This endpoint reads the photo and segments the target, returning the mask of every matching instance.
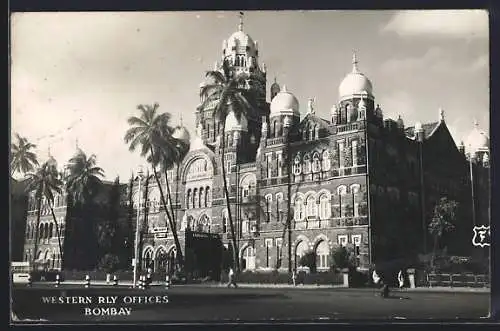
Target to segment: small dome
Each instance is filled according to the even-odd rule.
[[[284,86],[282,91],[279,92],[273,99],[270,106],[271,111],[270,116],[283,115],[291,115],[295,116],[300,117],[299,103],[296,97],[291,93],[287,91],[286,86]]]
[[[372,84],[368,78],[364,74],[360,72],[357,66],[357,62],[355,54],[353,56],[353,68],[351,73],[347,74],[341,83],[339,87],[339,96],[340,100],[351,97],[355,95],[365,94],[369,96],[373,96],[373,89]]]
[[[485,132],[479,129],[477,121],[474,128],[467,138],[465,144],[467,154],[471,152],[473,153],[477,153],[475,152],[489,150],[489,138]]]
[[[174,131],[172,135],[173,138],[183,141],[185,143],[189,143],[190,139],[190,135],[187,129],[183,126],[178,126]]]
[[[227,116],[226,118],[225,125],[225,131],[227,132],[236,130],[239,131],[248,131],[248,123],[246,117],[243,115],[241,115],[239,122],[233,112],[234,111],[230,111]]]

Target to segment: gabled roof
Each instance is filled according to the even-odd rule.
[[[433,133],[435,132],[442,122],[432,122],[430,123],[422,124],[422,128],[424,133],[424,138],[427,139],[432,136]],[[405,133],[407,137],[412,138],[415,136],[415,130],[414,126],[410,127],[405,128]]]
[[[314,113],[308,113],[301,122],[299,126],[299,131],[301,131],[309,125],[311,124],[314,125],[318,125],[318,126],[320,130],[320,137],[325,135],[326,134],[330,134],[334,133],[330,131],[330,123],[329,121],[322,118],[321,118]]]

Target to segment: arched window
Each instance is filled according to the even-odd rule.
[[[210,205],[210,187],[207,186],[205,189],[204,205],[205,207],[209,207]]]
[[[352,186],[351,184],[350,190],[352,195],[353,215],[354,217],[358,217],[359,215],[359,197],[358,199],[360,189],[360,185],[358,184],[353,184]]]
[[[50,238],[54,237],[54,227],[53,225],[55,224],[51,223],[50,222],[48,233],[49,233],[48,237]]]
[[[272,130],[272,136],[276,137],[278,136],[277,131],[277,121],[275,121],[277,120],[273,121]]]
[[[283,192],[282,194],[281,192],[276,194],[276,202],[277,218],[277,222],[279,222],[283,220],[283,215],[282,217],[283,212],[282,208],[284,207],[282,206],[283,200]]]
[[[295,252],[295,267],[298,267],[300,263],[300,259],[306,254],[308,250],[308,246],[306,242],[302,240],[303,241],[300,241],[296,247]]]
[[[304,169],[304,173],[307,174],[311,172],[311,164],[310,155],[308,154],[307,153],[304,157],[304,166],[303,164]]]
[[[153,253],[151,249],[150,248],[146,250],[144,254],[144,267],[145,269],[150,268],[154,268],[153,263],[153,258],[152,260],[153,254]]]
[[[187,190],[186,201],[186,208],[188,209],[190,208],[191,194],[191,189],[189,189]]]
[[[198,206],[199,198],[198,194],[198,190],[199,189],[195,188],[193,190],[193,202],[192,206],[193,208],[197,208]]]
[[[297,154],[294,160],[293,171],[293,172],[296,176],[301,174],[301,158],[299,153],[298,156]]]
[[[222,220],[222,231],[223,233],[227,233],[228,227],[228,215],[227,210],[225,210],[223,211]]]
[[[266,206],[266,221],[269,222],[270,222],[271,218],[271,214],[272,200],[272,194],[268,194],[265,196]]]
[[[328,150],[324,150],[322,154],[322,169],[323,171],[327,171],[330,170],[331,164],[330,158],[330,154]]]
[[[327,242],[323,240],[317,245],[316,250],[316,265],[317,269],[328,269],[329,267],[329,248]]]
[[[345,217],[345,209],[346,204],[345,197],[347,193],[347,189],[346,186],[342,185],[337,188],[337,192],[339,199],[339,205],[340,217]]]
[[[297,197],[295,200],[294,207],[294,219],[297,221],[303,220],[305,216],[305,208],[303,199],[301,197]]]
[[[353,142],[352,140],[352,163],[353,167],[356,167],[358,164],[358,141],[354,140]]]
[[[316,173],[321,171],[321,165],[320,158],[318,153],[314,153],[313,158],[313,167],[312,171]]]
[[[199,204],[198,207],[200,208],[204,206],[203,204],[204,196],[204,190],[205,189],[201,188],[199,190],[199,202],[198,200]]]
[[[314,140],[314,138],[315,126],[312,126],[312,124],[309,128],[309,140]]]
[[[317,209],[315,197],[312,194],[307,198],[306,203],[306,209],[307,217],[316,217],[317,215]]]
[[[330,218],[331,214],[331,205],[330,200],[326,194],[323,194],[320,198],[320,219],[322,219],[322,220]]]

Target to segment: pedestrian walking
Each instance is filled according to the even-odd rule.
[[[236,288],[239,286],[236,284],[234,271],[232,267],[231,267],[228,274],[229,280],[227,285],[228,289],[232,285]]]
[[[372,275],[372,279],[374,284],[378,286],[379,285],[380,285],[381,278],[380,277],[377,273],[375,269],[374,268]]]
[[[404,287],[404,279],[403,272],[401,269],[398,274],[398,278],[399,288],[402,290]]]

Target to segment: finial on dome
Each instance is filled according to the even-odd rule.
[[[439,117],[441,122],[443,122],[445,119],[444,115],[444,111],[443,108],[439,108]]]
[[[282,92],[286,92],[284,93],[288,92],[287,89],[286,85],[283,85]]]
[[[79,148],[79,142],[77,137],[75,140],[75,144],[77,151]]]
[[[352,72],[355,73],[359,72],[358,66],[358,62],[356,54],[356,53],[354,50],[352,57],[352,63],[353,67]]]
[[[218,61],[215,61],[214,66],[214,71],[218,70],[219,65]]]
[[[474,120],[474,126],[477,127],[479,126],[477,118],[474,118],[473,122]]]
[[[239,22],[238,29],[239,31],[243,31],[243,18],[244,14],[245,13],[241,12],[239,14]]]
[[[51,155],[51,148],[49,143],[48,150],[48,156],[50,159]]]
[[[182,111],[180,114],[180,126],[182,127],[183,126],[183,122]]]

